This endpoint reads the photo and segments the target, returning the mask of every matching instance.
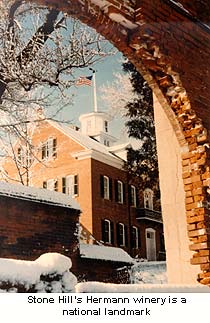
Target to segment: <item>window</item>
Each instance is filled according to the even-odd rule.
[[[49,180],[43,182],[43,188],[53,191],[58,191],[58,181],[53,179],[49,179]]]
[[[155,235],[155,233],[151,231],[147,231],[146,234],[147,239],[154,239]]]
[[[123,203],[123,183],[121,181],[117,181],[117,185],[118,199],[118,203]]]
[[[165,251],[165,247],[164,234],[162,233],[160,233],[160,251],[164,251],[163,252]]]
[[[55,158],[57,157],[57,139],[55,138],[49,138],[42,146],[42,159],[46,159]]]
[[[30,150],[30,149],[25,148],[24,150],[22,147],[19,147],[17,151],[17,161],[22,165],[20,166],[26,167],[30,167],[33,161],[32,154]]]
[[[109,140],[105,139],[104,141],[104,145],[108,147],[110,146],[110,144]]]
[[[150,209],[153,210],[153,191],[150,189],[145,189],[144,194],[144,208]]]
[[[109,199],[109,178],[106,176],[104,176],[104,199]]]
[[[137,205],[137,200],[136,187],[132,185],[131,186],[130,188],[131,192],[130,190],[131,194],[131,206],[132,206],[136,207]]]
[[[117,180],[115,182],[115,198],[116,202],[121,203],[121,204],[125,203],[125,185],[121,182],[123,181]]]
[[[108,121],[104,121],[104,126],[105,132],[108,132]]]
[[[19,147],[17,153],[17,157],[19,162],[23,162],[24,156],[23,157],[23,152],[22,148]]]
[[[67,176],[62,178],[62,192],[71,196],[74,196],[79,194],[79,190],[78,175],[69,175]]]
[[[140,238],[139,229],[137,227],[133,226],[132,225],[131,234],[131,244],[132,248],[137,249],[139,248],[140,244]]]
[[[105,220],[102,220],[102,241],[106,243],[113,244],[114,242],[114,229],[113,231],[114,227],[113,222],[107,219],[103,219]]]
[[[117,235],[118,245],[121,246],[125,246],[125,227],[123,223],[118,223],[117,228]]]
[[[101,197],[107,200],[111,200],[112,198],[112,182],[111,178],[110,178],[107,176],[101,175],[100,177],[101,193]]]

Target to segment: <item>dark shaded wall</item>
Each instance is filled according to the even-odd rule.
[[[28,260],[34,260],[42,254],[48,252],[57,252],[65,255],[71,258],[73,263],[73,269],[76,265],[76,261],[78,253],[78,241],[77,232],[79,216],[79,211],[74,209],[32,201],[10,197],[0,195],[0,257],[5,258]]]

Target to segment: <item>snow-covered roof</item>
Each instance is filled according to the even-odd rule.
[[[27,200],[33,200],[33,201],[42,203],[51,204],[64,207],[77,209],[80,210],[80,208],[78,204],[73,198],[68,195],[45,189],[38,188],[25,186],[20,184],[13,184],[0,181],[0,195],[9,196],[15,198],[19,198]]]
[[[104,245],[96,245],[82,244],[81,242],[80,247],[80,254],[82,258],[97,259],[110,261],[114,261],[128,263],[134,263],[133,259],[130,256],[127,252],[120,248],[103,246]]]
[[[86,149],[90,150],[94,150],[108,156],[113,158],[114,159],[118,160],[121,159],[111,153],[109,147],[106,146],[93,139],[88,136],[83,134],[79,131],[77,131],[73,129],[69,126],[65,124],[63,124],[53,121],[49,121],[50,124],[69,137],[74,140]]]

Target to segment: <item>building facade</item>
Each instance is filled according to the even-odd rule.
[[[31,146],[36,149],[31,154],[27,176],[30,186],[40,187],[64,193],[73,197],[79,203],[82,213],[80,218],[81,228],[81,240],[85,243],[95,243],[122,248],[131,255],[150,260],[164,260],[164,252],[163,225],[160,210],[156,210],[152,191],[139,192],[138,187],[123,168],[127,148],[130,144],[117,144],[116,139],[109,133],[109,118],[105,112],[93,112],[80,116],[81,129],[52,121],[41,120],[35,124],[31,137]],[[15,162],[23,163],[24,155],[24,143],[18,143],[15,147],[17,154],[16,160],[7,157],[4,164],[4,170],[7,180],[18,180],[19,176]]]

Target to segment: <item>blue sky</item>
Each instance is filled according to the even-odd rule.
[[[100,98],[100,87],[108,82],[112,82],[114,78],[114,73],[118,72],[122,72],[122,68],[121,63],[123,58],[120,52],[116,54],[105,58],[101,61],[92,66],[96,71],[97,102],[99,111],[105,111],[109,108]],[[80,115],[84,113],[88,113],[93,111],[93,86],[85,86],[73,87],[72,86],[71,91],[74,96],[74,104],[64,109],[64,110],[61,114],[61,118],[71,120],[72,124],[80,125],[78,119]],[[118,137],[118,135],[123,126],[122,122],[119,118],[111,123],[111,128],[112,134]],[[87,68],[80,71],[78,75],[83,76],[89,76],[93,73]]]

